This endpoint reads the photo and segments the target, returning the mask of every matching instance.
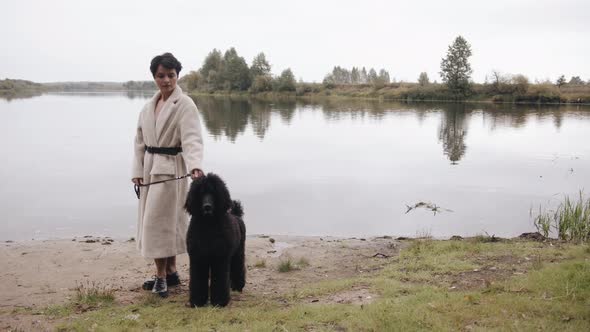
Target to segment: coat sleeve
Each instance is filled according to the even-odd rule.
[[[202,170],[203,148],[203,142],[201,130],[201,126],[197,108],[191,99],[191,102],[184,112],[180,122],[180,129],[181,145],[183,150],[182,155],[187,167],[187,171],[191,172],[195,169],[199,169]]]
[[[135,138],[134,139],[134,153],[132,171],[132,178],[143,178],[143,165],[145,150],[145,144],[143,138],[143,131],[141,125],[142,122],[141,119],[143,113],[144,112],[140,113],[137,125]]]

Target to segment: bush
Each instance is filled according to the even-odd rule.
[[[259,75],[254,78],[254,81],[250,89],[251,92],[256,93],[268,91],[272,91],[273,87],[273,80],[271,76],[267,75]]]

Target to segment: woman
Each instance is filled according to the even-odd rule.
[[[134,147],[134,157],[132,176],[132,182],[138,185],[173,178],[190,173],[193,180],[203,175],[201,168],[203,145],[200,122],[195,104],[191,98],[185,95],[177,84],[178,75],[182,68],[181,64],[170,52],[154,57],[151,63],[150,69],[159,90],[143,108],[139,116]],[[188,189],[188,180],[184,179],[140,187],[140,195],[137,232],[137,246],[143,257],[155,259],[156,273],[153,279],[145,282],[143,288],[166,298],[169,286],[179,285],[180,281],[176,268],[176,255],[186,252],[186,233],[188,226],[188,216],[183,209]]]

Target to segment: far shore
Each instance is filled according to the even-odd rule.
[[[443,84],[433,83],[422,87],[416,83],[392,83],[381,86],[376,86],[368,84],[356,85],[326,85],[318,83],[296,83],[294,91],[267,91],[261,92],[217,90],[191,90],[180,79],[179,84],[187,94],[194,97],[205,96],[232,97],[241,97],[266,100],[285,99],[313,100],[318,99],[337,99],[391,101],[402,102],[440,102],[539,105],[590,105],[590,85],[566,85],[559,88],[549,84],[530,84],[527,88],[526,93],[518,93],[512,92],[500,93],[490,92],[490,85],[480,84],[473,84],[472,90],[467,96],[456,96],[448,92]],[[104,82],[70,82],[36,83],[31,81],[6,79],[0,82],[0,98],[10,99],[34,97],[49,92],[99,92],[154,93],[156,89],[152,81]]]

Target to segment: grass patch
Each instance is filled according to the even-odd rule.
[[[338,331],[475,330],[548,330],[581,331],[590,329],[590,316],[587,309],[590,304],[590,263],[587,259],[590,250],[588,246],[563,243],[551,245],[545,243],[507,240],[499,242],[461,241],[440,241],[426,239],[413,241],[400,251],[400,256],[381,261],[384,266],[382,270],[359,277],[314,282],[270,297],[259,290],[246,289],[243,300],[232,302],[231,308],[219,309],[210,307],[195,309],[187,309],[175,298],[161,300],[157,303],[142,302],[133,305],[105,307],[76,316],[62,325],[60,329],[85,331],[97,326],[97,330],[185,330],[189,329],[231,331],[298,331],[303,330]],[[312,299],[360,288],[369,289],[375,296],[374,302],[367,304],[311,304]],[[465,290],[451,290],[446,279],[459,277],[467,273],[475,278],[494,277],[489,283]],[[292,269],[302,262],[290,258],[283,262]],[[492,266],[503,272],[495,278],[491,271]],[[515,268],[526,273],[513,273]]]
[[[254,267],[259,268],[265,268],[266,266],[266,260],[262,259],[260,260],[259,260],[255,263]]]
[[[102,304],[109,304],[113,302],[115,298],[113,289],[105,285],[99,283],[93,282],[87,282],[85,283],[81,283],[76,285],[75,292],[76,303],[81,304],[95,305]]]
[[[554,229],[559,239],[566,241],[581,242],[590,242],[590,198],[585,198],[581,190],[577,199],[572,200],[567,194],[554,213],[544,212],[539,206],[539,213],[534,219],[534,224],[539,232],[541,232],[545,237],[549,237],[552,229]]]
[[[285,259],[280,261],[277,270],[282,273],[290,272],[291,271],[295,270],[299,270],[306,267],[310,265],[309,261],[304,257],[299,258],[297,261],[293,261],[292,258],[288,257]]]
[[[295,265],[292,261],[291,258],[286,258],[288,259],[282,260],[280,261],[278,267],[278,272],[284,273],[292,271],[296,269],[297,269]]]
[[[310,264],[307,258],[303,257],[301,257],[296,263],[297,266],[301,268],[308,267]]]

